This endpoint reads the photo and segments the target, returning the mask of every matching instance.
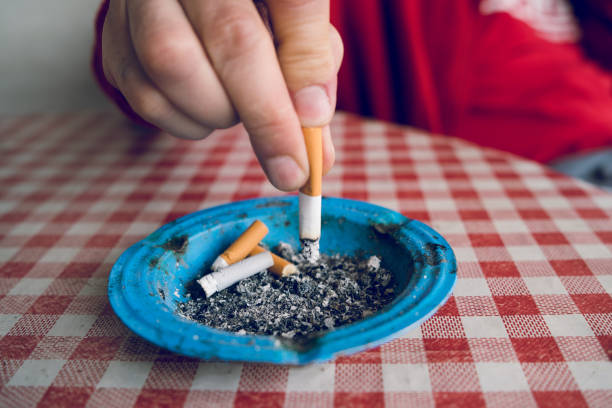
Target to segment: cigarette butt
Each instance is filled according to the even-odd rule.
[[[298,197],[299,205],[299,229],[300,239],[317,240],[320,238],[321,228],[321,196],[314,197],[300,192]]]
[[[207,297],[211,296],[215,293],[225,289],[241,280],[245,279],[257,273],[267,269],[274,265],[274,261],[271,253],[266,251],[254,256],[251,256],[241,261],[222,269],[203,276],[198,282],[205,292]]]
[[[321,220],[321,205],[322,183],[323,160],[322,139],[322,128],[302,128],[308,156],[310,170],[308,182],[300,189],[299,198],[299,221],[300,239],[318,240],[320,238]]]
[[[300,189],[301,192],[310,196],[321,196],[322,192],[323,159],[322,136],[322,128],[311,128],[303,127],[302,130],[304,137],[310,169],[308,182]]]
[[[244,259],[263,238],[268,232],[268,228],[263,222],[256,220],[220,255],[217,257],[212,266],[212,270],[218,270],[226,267]]]
[[[274,263],[272,267],[268,268],[271,272],[280,277],[284,277],[292,274],[297,272],[297,267],[293,264],[285,259],[272,253],[271,253]],[[255,255],[266,251],[264,248],[258,245],[251,251],[250,256],[254,256]]]

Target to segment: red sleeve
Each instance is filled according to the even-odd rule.
[[[92,71],[97,82],[102,90],[117,106],[126,116],[136,123],[151,129],[157,129],[156,127],[142,119],[138,114],[134,112],[127,101],[121,93],[109,83],[104,74],[102,62],[102,36],[104,23],[109,5],[109,0],[104,0],[101,5],[96,16],[95,23],[95,36],[92,59]]]
[[[612,2],[609,0],[571,0],[574,13],[579,23],[582,35],[581,42],[588,55],[606,69],[612,72]]]
[[[571,153],[612,145],[612,76],[584,57],[579,46],[553,43],[542,38],[530,26],[506,13],[480,14],[478,0],[446,2],[426,0],[402,1],[335,0],[332,9],[332,19],[345,41],[345,57],[340,72],[338,88],[338,105],[341,109],[425,128],[432,131],[461,137],[485,146],[490,146],[543,162]]]

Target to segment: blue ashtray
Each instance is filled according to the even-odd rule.
[[[215,258],[256,219],[263,221],[271,230],[262,242],[271,247],[283,241],[299,249],[298,224],[298,200],[294,195],[280,198],[262,198],[226,204],[191,214],[165,225],[124,252],[112,268],[109,279],[109,296],[112,307],[121,320],[134,332],[154,344],[181,354],[210,360],[263,362],[285,364],[301,364],[326,361],[336,356],[358,352],[375,346],[399,336],[418,325],[433,314],[448,298],[456,280],[456,261],[449,244],[435,231],[422,223],[385,208],[363,202],[336,198],[323,198],[321,252],[331,254],[381,256],[383,265],[393,273],[399,288],[399,295],[382,310],[360,321],[327,331],[305,344],[299,344],[272,336],[241,335],[215,329],[187,319],[177,313],[177,303],[187,301],[187,286],[210,266]]]

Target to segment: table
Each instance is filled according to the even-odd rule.
[[[429,224],[443,234],[454,248],[458,261],[458,281],[452,297],[440,311],[416,330],[383,346],[324,364],[301,367],[249,364],[208,363],[166,352],[136,337],[115,317],[106,297],[107,276],[114,262],[123,250],[167,222],[193,211],[234,200],[278,194],[265,179],[245,138],[238,134],[196,142],[177,140],[166,135],[148,136],[112,113],[76,113],[2,118],[0,126],[0,406],[153,406],[182,406],[315,407],[324,406],[379,407],[434,406],[577,406],[610,407],[612,396],[612,195],[510,154],[482,148],[460,140],[338,113],[332,125],[338,163],[324,181],[324,194],[368,201],[388,207]]]

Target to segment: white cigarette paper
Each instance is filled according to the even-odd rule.
[[[301,192],[299,194],[299,229],[300,239],[318,240],[320,238],[321,230],[321,208],[322,196],[310,196]]]
[[[211,268],[213,271],[217,271],[225,268],[229,266],[229,265],[225,259],[223,257],[219,256],[218,256],[213,263],[211,267]]]
[[[252,256],[218,271],[203,276],[198,282],[205,292],[207,297],[211,296],[215,293],[221,291],[238,282],[273,266],[274,261],[270,252],[267,251],[262,253]]]

